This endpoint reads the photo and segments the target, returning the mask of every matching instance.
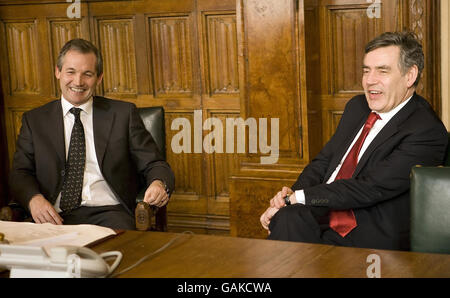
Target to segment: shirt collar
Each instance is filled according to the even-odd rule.
[[[388,122],[391,118],[395,116],[395,114],[399,112],[410,100],[413,96],[411,96],[406,100],[390,111],[389,112],[381,113],[376,112],[381,118],[381,120]],[[374,110],[373,112],[375,112]]]
[[[84,112],[88,114],[88,115],[92,113],[93,98],[91,97],[87,102],[77,107],[78,108],[79,108]],[[69,102],[62,96],[61,97],[61,101],[63,112],[63,116],[66,116],[69,111],[75,105],[73,105]]]

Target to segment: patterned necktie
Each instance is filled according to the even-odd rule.
[[[77,108],[73,108],[69,111],[75,116],[75,120],[72,131],[71,136],[68,155],[65,172],[65,177],[61,193],[61,198],[60,207],[64,212],[68,212],[78,207],[81,202],[81,196],[82,190],[86,156],[85,137],[83,125],[80,119],[80,115],[81,109]]]
[[[351,178],[356,168],[358,161],[358,156],[364,142],[369,132],[377,120],[381,119],[379,115],[373,112],[369,114],[368,119],[367,119],[362,132],[358,139],[355,143],[344,161],[343,165],[341,167],[335,180],[342,179],[347,179]],[[343,237],[344,237],[352,230],[357,226],[356,219],[352,209],[348,210],[336,210],[330,212],[330,227],[338,233]]]

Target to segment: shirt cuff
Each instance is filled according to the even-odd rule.
[[[305,205],[305,198],[304,191],[302,190],[299,190],[295,191],[295,196],[297,203]]]

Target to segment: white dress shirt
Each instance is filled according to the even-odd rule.
[[[381,113],[375,112],[382,118],[376,121],[365,140],[358,156],[358,162],[370,144],[374,140],[377,135],[392,118],[397,113],[407,104],[412,97],[412,96],[406,100],[390,111],[385,113]],[[341,161],[336,168],[328,180],[327,184],[334,182],[337,175],[344,161],[354,144],[357,140],[362,132],[364,125],[364,123],[355,137]],[[305,196],[303,190],[296,190],[295,193],[295,197],[298,203],[305,204]]]
[[[120,203],[105,180],[100,170],[96,155],[93,130],[93,101],[92,97],[89,101],[77,107],[83,110],[80,113],[80,118],[84,128],[86,148],[86,162],[84,174],[81,206],[95,206],[116,205]],[[61,101],[63,113],[64,124],[65,146],[66,160],[68,156],[71,134],[75,119],[75,116],[68,111],[74,106],[62,97]],[[61,194],[60,192],[54,206],[57,212],[61,212],[60,203]]]

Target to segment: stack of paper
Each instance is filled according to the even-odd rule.
[[[13,245],[20,245],[48,247],[63,245],[85,246],[93,243],[97,241],[116,234],[116,232],[109,228],[93,225],[55,225],[48,223],[42,224],[38,224],[26,222],[16,222],[0,221],[0,232],[4,234],[7,241]]]

